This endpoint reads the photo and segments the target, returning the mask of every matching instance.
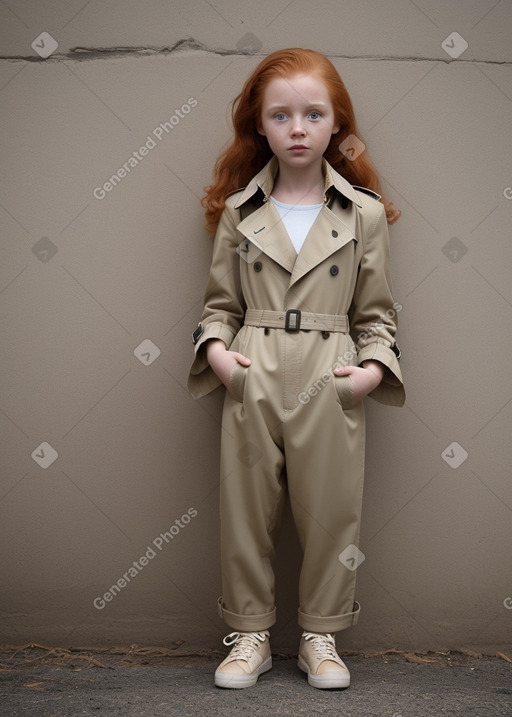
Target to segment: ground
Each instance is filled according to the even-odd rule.
[[[224,654],[211,651],[200,655],[176,654],[180,650],[136,646],[99,649],[63,649],[33,644],[0,649],[1,715],[7,717],[75,717],[92,715],[132,717],[189,716],[204,715],[208,717],[239,715],[246,717],[337,715],[345,717],[427,717],[453,715],[464,717],[512,717],[512,660],[508,655],[484,656],[473,653],[408,653],[392,650],[370,655],[340,653],[351,671],[352,683],[348,690],[320,691],[309,686],[305,675],[298,670],[295,655],[274,654],[274,669],[260,678],[256,686],[243,690],[224,690],[213,687],[213,672]]]

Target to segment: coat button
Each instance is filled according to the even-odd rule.
[[[262,269],[262,264],[260,261],[256,261],[254,264],[254,271],[256,272],[260,272]]]
[[[332,265],[330,268],[330,273],[332,276],[336,276],[339,272],[339,269],[337,265]]]
[[[338,232],[336,230],[332,230],[331,234],[334,238],[338,237]]]

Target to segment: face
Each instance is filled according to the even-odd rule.
[[[257,131],[266,137],[271,149],[278,159],[279,164],[283,163],[291,168],[308,168],[315,164],[321,165],[322,156],[330,141],[332,134],[338,132],[340,128],[335,122],[334,112],[327,88],[320,79],[312,75],[299,74],[288,78],[274,78],[268,84],[264,92],[261,121]]]

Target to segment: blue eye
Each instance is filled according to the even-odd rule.
[[[311,119],[315,120],[320,118],[321,116],[319,112],[317,111],[312,111],[309,116],[310,116]]]
[[[279,121],[284,120],[286,117],[284,113],[278,113],[275,115],[275,119]]]

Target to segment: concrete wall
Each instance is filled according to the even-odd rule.
[[[512,646],[512,486],[510,465],[511,373],[510,369],[512,169],[510,160],[512,115],[512,2],[490,0],[447,3],[434,0],[281,2],[89,0],[6,0],[0,4],[1,45],[0,82],[2,153],[0,300],[1,369],[0,428],[2,436],[0,510],[1,642],[19,644],[33,641],[67,645],[134,643],[172,646],[184,640],[181,651],[217,647],[225,629],[215,610],[220,588],[218,549],[218,452],[221,391],[195,403],[186,392],[186,378],[192,358],[191,334],[200,314],[211,249],[199,201],[216,157],[229,138],[226,108],[262,55],[286,46],[308,46],[326,53],[338,68],[352,96],[364,139],[381,173],[385,191],[404,214],[391,231],[396,300],[402,304],[399,336],[409,400],[400,411],[367,400],[368,432],[367,472],[361,549],[366,557],[358,572],[358,599],[363,607],[360,624],[340,637],[344,648],[474,649],[492,652]],[[300,555],[289,513],[284,524],[278,567],[278,623],[272,634],[275,648],[296,648],[296,581]],[[93,603],[127,572],[130,579],[110,601]],[[126,162],[130,170],[110,192],[103,185]]]

